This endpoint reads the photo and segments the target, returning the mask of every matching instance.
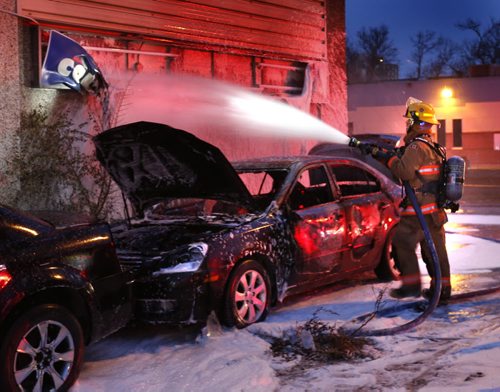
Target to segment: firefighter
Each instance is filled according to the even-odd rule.
[[[445,241],[445,235],[444,224],[448,221],[444,209],[438,206],[438,198],[443,159],[439,154],[432,141],[431,134],[432,127],[439,124],[436,118],[434,109],[431,105],[410,97],[407,102],[406,111],[404,115],[407,119],[407,132],[404,138],[405,145],[401,156],[393,155],[387,159],[386,164],[394,175],[404,181],[408,182],[415,192],[416,197],[426,221],[438,255],[442,278],[442,287],[440,301],[444,302],[451,296],[450,270]],[[399,288],[391,290],[390,295],[395,298],[418,297],[422,294],[429,299],[432,294],[434,271],[431,254],[424,239],[424,234],[415,211],[406,198],[401,205],[401,218],[393,238],[393,249],[400,268],[402,284]],[[418,244],[421,245],[422,256],[431,277],[431,288],[421,292],[421,280],[416,250]]]

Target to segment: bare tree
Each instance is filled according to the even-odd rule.
[[[432,52],[440,45],[443,38],[437,37],[435,32],[427,30],[425,31],[421,31],[416,34],[416,36],[410,38],[410,40],[413,45],[413,50],[411,55],[411,59],[416,63],[416,69],[410,76],[420,80],[424,74],[424,58],[429,56],[431,52]]]
[[[347,74],[347,78],[349,83],[354,83],[363,82],[365,78],[364,75],[365,74],[363,58],[359,51],[357,51],[353,44],[351,40],[347,39],[346,42],[346,58]]]
[[[435,56],[429,61],[428,65],[424,67],[424,75],[427,77],[437,77],[442,76],[448,73],[449,74],[450,65],[452,64],[455,58],[457,51],[457,46],[454,42],[447,38],[441,38],[438,44],[434,50]]]
[[[363,58],[366,71],[366,81],[371,81],[375,80],[376,68],[383,62],[387,63],[396,62],[398,51],[389,36],[389,31],[387,25],[382,25],[378,27],[362,28],[357,34],[357,40],[360,50],[360,54]]]
[[[500,20],[491,19],[490,25],[483,29],[480,22],[469,17],[463,22],[456,24],[460,30],[467,31],[474,33],[475,38],[464,43],[460,59],[453,64],[454,71],[458,74],[466,74],[468,66],[476,64],[495,64],[499,61],[500,49]]]

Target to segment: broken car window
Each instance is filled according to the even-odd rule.
[[[256,202],[258,207],[263,210],[269,205],[274,198],[277,192],[281,187],[284,180],[288,172],[283,170],[274,170],[262,171],[253,170],[249,171],[237,171],[240,178],[245,185]]]
[[[289,196],[289,205],[294,210],[306,208],[325,203],[330,202],[334,200],[332,194],[324,167],[315,167],[302,172],[298,178]]]
[[[380,185],[377,179],[370,173],[360,168],[352,166],[342,165],[330,167],[335,178],[341,193],[344,197],[380,192]]]

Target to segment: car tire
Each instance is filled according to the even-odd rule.
[[[0,390],[10,391],[33,390],[47,391],[49,390],[66,391],[73,385],[78,376],[83,358],[84,348],[83,332],[80,324],[70,312],[61,306],[50,304],[44,304],[32,308],[25,312],[13,322],[2,339],[0,350]]]
[[[269,275],[261,263],[253,260],[246,260],[235,268],[232,272],[229,278],[224,303],[224,310],[223,319],[225,324],[229,326],[235,326],[238,328],[243,328],[251,324],[264,320],[268,313],[271,301],[271,287]]]
[[[394,233],[394,229],[390,231],[386,238],[386,242],[383,249],[381,259],[374,271],[377,277],[378,278],[383,281],[391,281],[400,279],[400,272],[397,266],[397,263],[394,257],[392,249],[392,240]]]

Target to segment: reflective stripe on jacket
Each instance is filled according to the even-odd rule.
[[[423,214],[430,214],[433,212],[438,211],[438,208],[437,203],[428,203],[430,204],[422,205],[420,206]],[[410,205],[403,209],[402,208],[401,215],[416,215],[416,211],[414,210],[413,206]]]
[[[420,168],[418,171],[419,174],[423,176],[438,175],[438,177],[440,173],[440,169],[441,165],[437,164],[439,165],[428,165],[420,167]]]

